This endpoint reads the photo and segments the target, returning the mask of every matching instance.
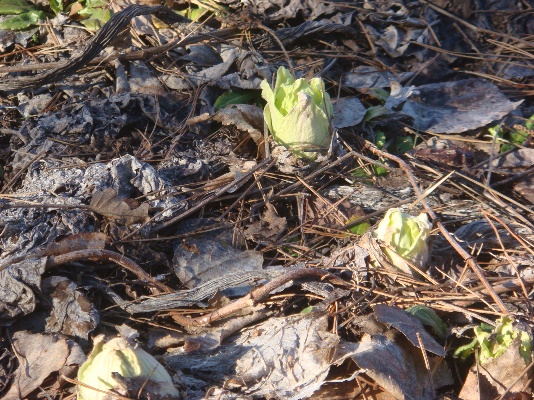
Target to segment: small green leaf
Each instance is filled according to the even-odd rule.
[[[435,334],[444,340],[446,337],[447,330],[447,326],[435,312],[434,310],[430,308],[423,305],[415,305],[405,310],[410,313],[419,319],[423,325],[426,325],[431,327]]]
[[[46,17],[43,11],[39,10],[31,10],[33,11],[26,12],[0,22],[0,29],[13,30],[21,30],[26,29],[32,26],[37,24],[40,20],[44,20]]]
[[[301,314],[307,314],[312,312],[313,308],[313,306],[309,306],[307,307],[301,311]]]
[[[50,7],[55,14],[57,15],[62,12],[64,11],[63,1],[61,0],[49,0]]]
[[[478,339],[474,339],[473,341],[468,344],[461,346],[458,347],[455,351],[453,355],[456,358],[460,358],[464,360],[468,357],[474,352],[477,347],[478,343]]]
[[[85,5],[88,8],[105,8],[109,6],[109,2],[106,0],[86,0]]]
[[[258,96],[258,94],[256,91],[248,90],[237,90],[235,91],[229,91],[224,93],[215,101],[214,106],[215,109],[219,109],[223,108],[228,105],[235,104],[243,104]]]
[[[496,125],[496,126],[488,128],[488,131],[491,137],[496,139],[503,138],[503,131],[501,126],[500,125]]]
[[[401,155],[413,149],[414,145],[414,140],[412,137],[408,136],[403,136],[401,137],[397,137],[394,142],[394,150],[395,154]]]
[[[370,88],[367,94],[368,94],[372,97],[385,103],[391,94],[386,90],[382,88]]]
[[[390,110],[385,107],[381,106],[374,106],[368,108],[364,117],[364,121],[369,121],[373,119],[389,113],[390,113]]]
[[[375,145],[376,145],[378,149],[382,149],[385,145],[387,141],[387,140],[386,136],[384,132],[380,130],[376,130],[374,133],[374,137]]]
[[[479,326],[474,326],[474,333],[475,337],[473,341],[467,345],[459,347],[454,353],[455,357],[465,358],[478,349],[480,357],[480,363],[484,364],[502,355],[515,339],[519,336],[521,342],[519,350],[524,359],[527,364],[531,361],[530,353],[531,345],[530,337],[527,332],[514,328],[512,318],[505,316],[497,319],[495,327],[483,323]]]
[[[185,17],[193,21],[198,22],[202,16],[206,14],[209,10],[206,9],[202,7],[190,7],[188,8],[180,11],[176,11],[176,13]]]
[[[519,130],[512,130],[509,135],[510,135],[510,142],[517,145],[521,145],[526,140],[529,135],[529,133],[525,131]]]
[[[90,18],[86,19],[80,21],[80,23],[87,27],[89,29],[94,31],[98,30],[110,19],[112,14],[110,10],[102,9],[91,9]],[[83,9],[78,14],[83,16],[82,11],[87,10],[88,13],[90,9]]]
[[[362,235],[366,232],[368,231],[371,226],[368,222],[363,222],[353,227],[349,228],[349,231],[354,234]],[[350,220],[347,222],[350,223]]]
[[[377,176],[383,176],[387,175],[389,171],[385,168],[380,166],[373,165],[373,168],[375,172],[376,177]]]
[[[24,0],[0,0],[0,15],[7,15],[20,14],[34,10],[38,9],[36,6]]]

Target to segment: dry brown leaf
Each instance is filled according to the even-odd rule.
[[[130,225],[130,224],[146,222],[148,219],[148,211],[149,207],[148,203],[144,203],[137,207],[132,209],[125,200],[117,197],[116,191],[112,188],[109,188],[101,192],[95,192],[89,206],[90,210],[94,212],[105,216],[111,219],[120,220],[124,221],[125,224]]]
[[[275,241],[287,228],[287,222],[285,217],[279,217],[276,212],[276,210],[271,203],[266,203],[266,207],[267,209],[260,220],[246,227],[243,233],[245,237],[258,243],[269,244]]]
[[[444,348],[438,343],[433,338],[426,330],[418,319],[409,313],[397,307],[388,306],[384,304],[374,306],[375,318],[379,321],[379,322],[393,327],[399,331],[416,347],[420,348],[422,343],[424,350],[431,352],[441,357],[445,357],[446,353]],[[419,342],[420,338],[421,345]]]
[[[79,365],[85,361],[85,356],[78,344],[61,335],[55,335],[34,334],[24,331],[14,333],[12,340],[13,342],[13,348],[16,353],[20,364],[16,371],[11,387],[7,394],[2,398],[5,400],[13,400],[27,397],[32,392],[40,386],[51,374],[73,365]]]
[[[52,309],[49,317],[47,317],[45,331],[48,333],[62,333],[67,335],[81,338],[87,340],[91,332],[95,329],[99,322],[99,315],[98,311],[86,295],[79,289],[75,283],[65,277],[53,276],[43,280],[42,285],[42,292],[48,296],[52,304]]]

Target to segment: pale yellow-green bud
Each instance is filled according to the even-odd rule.
[[[420,269],[425,269],[426,264],[430,256],[430,248],[428,244],[432,226],[426,214],[421,214],[416,217],[403,213],[398,208],[393,208],[388,210],[386,214],[374,232],[373,237],[380,240],[393,249],[382,247],[383,252],[387,255],[393,265],[406,273],[413,274],[413,272],[406,260],[410,262]]]
[[[104,400],[115,398],[108,391],[116,390],[120,393],[124,386],[114,378],[112,374],[117,373],[126,378],[143,378],[150,382],[150,388],[158,398],[181,399],[180,391],[174,386],[171,376],[157,360],[139,347],[134,347],[125,339],[119,337],[105,343],[102,336],[95,338],[94,347],[86,362],[82,364],[78,372],[78,381],[88,386],[77,385],[78,400]],[[107,394],[100,391],[108,392]]]
[[[274,91],[265,79],[261,84],[262,96],[267,102],[264,112],[264,117],[267,125],[275,140],[290,150],[301,156],[315,158],[316,152],[305,152],[306,149],[328,149],[331,140],[330,129],[330,123],[333,113],[333,108],[328,94],[325,90],[324,83],[321,78],[314,78],[309,81],[301,78],[296,80],[286,68],[280,67],[277,72]]]

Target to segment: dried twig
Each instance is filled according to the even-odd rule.
[[[329,279],[335,283],[346,287],[349,284],[336,276],[324,270],[315,268],[303,268],[294,270],[272,280],[263,286],[252,290],[249,294],[230,304],[203,316],[193,318],[177,315],[173,315],[173,319],[178,323],[184,326],[203,326],[222,319],[234,313],[247,307],[252,306],[266,299],[271,292],[289,282],[301,278],[314,276],[323,279]]]
[[[156,233],[178,222],[187,216],[192,214],[200,209],[210,202],[219,197],[235,186],[240,185],[245,182],[252,177],[255,172],[262,168],[270,168],[273,164],[273,160],[269,159],[266,159],[248,171],[242,176],[219,189],[210,195],[205,199],[197,204],[186,211],[171,219],[153,228],[152,232]]]
[[[154,294],[163,293],[168,293],[173,292],[173,290],[149,275],[131,259],[113,251],[105,250],[97,250],[92,249],[88,250],[81,250],[55,256],[51,256],[47,259],[46,268],[50,268],[72,262],[84,260],[90,260],[102,262],[113,262],[133,273],[140,279],[153,285],[158,291]]]

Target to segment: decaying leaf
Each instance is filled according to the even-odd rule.
[[[148,203],[144,203],[133,209],[129,206],[125,200],[117,197],[117,192],[112,188],[107,188],[106,190],[94,193],[94,194],[89,207],[92,211],[105,216],[111,219],[119,220],[123,220],[126,224],[130,224],[146,222],[148,218],[148,213],[149,207]]]
[[[506,169],[524,169],[528,168],[534,164],[534,149],[530,148],[521,148],[523,149],[518,149],[499,158],[493,161],[493,166],[497,168]]]
[[[46,264],[46,257],[30,258],[15,264],[9,266],[0,272],[0,322],[9,322],[16,316],[28,314],[34,311],[36,299],[33,288],[40,287],[41,281],[41,277],[45,270]]]
[[[514,191],[523,197],[532,204],[534,204],[534,178],[531,174],[519,180],[514,186]]]
[[[10,389],[2,398],[5,400],[16,400],[22,398],[28,398],[27,396],[36,389],[52,374],[61,371],[65,368],[69,370],[71,366],[77,366],[81,364],[85,361],[85,355],[77,343],[61,335],[53,334],[49,335],[41,334],[34,334],[24,331],[14,333],[12,340],[14,350],[20,363],[15,373]]]
[[[340,360],[335,356],[339,337],[328,331],[328,316],[313,313],[280,318],[272,318],[247,330],[243,330],[236,339],[213,350],[189,354],[178,352],[166,356],[166,364],[177,370],[188,371],[189,377],[203,380],[209,384],[216,384],[234,388],[234,396],[243,395],[284,399],[299,399],[309,397],[322,385],[333,363]]]
[[[224,125],[235,125],[240,131],[248,132],[254,141],[259,145],[264,140],[262,131],[263,129],[263,111],[256,106],[244,104],[235,104],[227,106],[220,110],[213,116],[213,120],[221,123]]]
[[[420,348],[424,345],[424,350],[431,352],[441,357],[444,357],[446,353],[443,347],[428,333],[419,320],[411,314],[399,308],[382,304],[374,306],[375,317],[379,322],[393,327],[401,332],[415,347]]]
[[[412,153],[415,158],[427,160],[431,162],[439,163],[451,166],[457,168],[463,168],[468,166],[473,163],[473,153],[465,146],[460,146],[461,142],[457,143],[449,140],[433,137],[425,143],[417,146]]]
[[[184,240],[176,242],[174,246],[173,268],[177,276],[186,287],[192,288],[214,279],[220,278],[226,275],[248,271],[262,271],[263,257],[261,253],[253,250],[241,250],[232,245],[232,229],[228,226],[209,228],[213,221],[199,219],[193,222],[182,223],[179,232],[189,235]],[[200,228],[206,229],[207,233],[190,234]],[[239,294],[245,294],[248,289],[239,290]]]
[[[459,399],[463,400],[496,398],[504,394],[505,390],[510,389],[510,393],[512,394],[522,391],[528,384],[532,376],[532,371],[524,372],[527,365],[520,352],[521,341],[518,336],[511,344],[503,354],[487,363],[483,364],[478,363],[471,368],[459,395]]]
[[[522,101],[514,102],[509,101],[494,84],[478,79],[469,79],[455,82],[439,83],[420,86],[416,88],[417,95],[405,99],[402,112],[413,117],[417,128],[434,133],[459,133],[484,126],[505,116],[519,106]]]
[[[358,98],[354,96],[355,97],[346,97],[336,100],[333,104],[333,109],[334,113],[333,118],[333,124],[335,128],[345,128],[350,126],[354,126],[360,123],[363,119],[367,110]]]
[[[387,70],[378,68],[377,67],[364,65],[353,69],[344,76],[342,82],[343,86],[360,90],[361,91],[367,91],[368,89],[385,88],[389,88],[392,81],[395,82],[399,80],[401,84],[409,79],[414,75],[410,72],[406,73],[402,73],[397,76]]]
[[[246,227],[243,233],[245,237],[256,242],[266,244],[274,242],[287,228],[287,223],[286,218],[278,216],[275,207],[270,203],[266,203],[266,210],[261,219],[247,226]]]
[[[365,334],[360,341],[351,356],[358,366],[379,385],[385,389],[393,398],[403,400],[414,399],[427,400],[436,399],[433,389],[452,383],[452,377],[448,369],[443,362],[441,371],[433,375],[425,367],[425,363],[420,349],[410,345],[402,336],[397,336],[378,334],[373,336]]]
[[[38,252],[39,255],[51,256],[63,254],[75,251],[93,249],[104,249],[109,239],[104,233],[98,232],[92,232],[88,233],[81,233],[65,237],[58,241],[50,244],[43,250]]]
[[[45,330],[48,333],[62,333],[66,335],[73,336],[87,340],[89,335],[96,327],[99,321],[99,313],[95,307],[85,294],[78,290],[75,283],[64,277],[53,276],[42,281],[42,292],[51,297],[52,303],[51,315],[47,318]]]

